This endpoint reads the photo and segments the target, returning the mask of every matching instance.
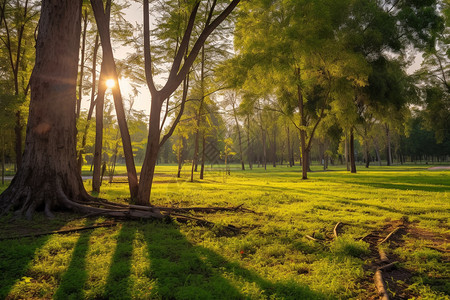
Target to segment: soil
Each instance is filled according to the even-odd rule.
[[[405,242],[403,238],[406,234],[409,238],[428,241],[432,244],[431,248],[443,253],[450,252],[443,246],[450,241],[450,234],[437,235],[437,234],[418,227],[415,224],[402,220],[391,221],[378,230],[372,232],[362,239],[370,245],[370,257],[366,266],[366,270],[370,270],[374,273],[379,268],[393,262],[398,262],[394,267],[388,270],[383,270],[382,272],[387,291],[389,295],[389,299],[409,299],[421,296],[406,289],[413,283],[412,278],[418,275],[413,272],[400,266],[403,261],[390,251],[403,246]],[[382,262],[380,258],[378,245],[384,238],[396,228],[400,228],[388,239],[389,243],[388,258],[389,262]],[[373,277],[366,276],[365,283],[366,291],[372,291],[374,292],[366,296],[368,300],[380,299],[376,290]]]

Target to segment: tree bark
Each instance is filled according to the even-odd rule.
[[[80,174],[82,169],[83,161],[83,154],[85,153],[84,149],[86,145],[88,131],[90,126],[90,122],[92,117],[93,111],[96,105],[95,97],[96,85],[96,77],[97,57],[99,45],[99,37],[97,33],[94,45],[93,57],[92,70],[92,85],[91,94],[90,105],[87,117],[87,122],[83,134],[81,148],[78,152],[78,166]]]
[[[302,178],[303,180],[307,179],[307,174],[309,163],[308,165],[308,160],[306,140],[306,122],[304,114],[304,109],[303,96],[300,84],[298,84],[297,87],[298,104],[300,117],[300,135],[301,151],[302,173]],[[300,69],[298,68],[296,72],[298,77],[299,79],[300,77]]]
[[[350,157],[351,173],[356,173],[356,164],[355,159],[354,142],[354,132],[353,127],[351,127],[350,132]]]
[[[392,161],[391,150],[390,132],[389,126],[386,122],[385,126],[386,134],[386,152],[387,166],[391,166]]]
[[[107,1],[106,12],[104,9],[102,0],[91,0],[91,4],[93,9],[102,46],[106,74],[114,79],[115,85],[112,90],[117,119],[121,135],[124,154],[127,172],[127,175],[131,199],[135,200],[138,196],[138,190],[139,186],[137,176],[132,149],[130,136],[126,119],[118,78],[116,67],[112,50],[109,27],[110,0]]]
[[[290,140],[290,130],[288,125],[286,125],[287,142],[288,155],[289,165],[291,167],[293,166],[292,159],[293,158],[292,153],[291,145]]]
[[[251,169],[252,171],[252,161],[253,151],[252,146],[250,140],[250,114],[247,114],[247,157],[250,171]]]
[[[203,129],[202,134],[202,155],[201,166],[200,175],[200,179],[203,179],[204,177],[205,159],[205,151],[206,141],[205,132]]]
[[[239,152],[241,164],[241,169],[244,170],[245,170],[245,168],[243,156],[244,155],[242,149],[242,142],[241,133],[237,117],[237,113],[235,105],[235,99],[233,99],[232,105],[234,118],[238,135],[239,148]]]
[[[101,173],[102,167],[102,158],[103,136],[103,120],[104,104],[104,100],[106,89],[105,81],[104,76],[104,63],[102,63],[101,72],[100,70],[99,87],[98,94],[95,102],[96,104],[96,129],[95,142],[93,162],[93,173],[92,188],[93,192],[99,193],[102,179]]]
[[[83,85],[84,69],[85,52],[86,46],[87,23],[88,24],[87,12],[85,9],[83,19],[82,40],[81,54],[80,69],[79,80],[78,91],[78,95],[76,107],[76,115],[77,119],[80,117],[81,107]]]
[[[151,188],[155,166],[160,145],[160,116],[163,102],[173,93],[186,78],[198,54],[208,37],[221,22],[230,14],[241,0],[232,0],[224,10],[212,20],[215,5],[211,6],[209,15],[205,25],[187,56],[192,31],[194,28],[196,16],[200,2],[196,4],[190,14],[188,22],[179,48],[176,54],[166,83],[161,90],[157,90],[153,76],[153,65],[150,44],[149,0],[144,0],[143,6],[144,32],[144,42],[145,72],[147,84],[152,98],[149,132],[147,147],[139,183],[139,190],[137,203],[144,205],[150,205],[150,200]],[[183,57],[185,57],[183,64],[182,63]],[[165,142],[165,135],[162,142]],[[177,119],[173,127],[176,126]]]
[[[41,16],[36,47],[36,61],[31,80],[31,92],[30,111],[22,164],[7,190],[0,197],[0,211],[4,212],[13,210],[30,218],[36,209],[43,208],[47,216],[52,216],[51,209],[58,206],[75,209],[80,209],[72,200],[79,201],[91,199],[84,189],[81,177],[77,170],[75,137],[76,129],[75,113],[76,105],[76,88],[78,67],[79,43],[81,27],[81,1],[63,0],[42,0]]]

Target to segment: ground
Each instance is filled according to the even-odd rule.
[[[0,219],[0,298],[73,299],[129,298],[142,299],[368,299],[378,299],[373,277],[375,270],[382,265],[378,252],[381,247],[391,262],[398,261],[394,269],[384,272],[386,288],[392,299],[450,299],[450,228],[449,224],[450,202],[450,171],[445,169],[429,170],[430,165],[358,168],[358,174],[350,174],[341,167],[332,167],[328,172],[319,171],[320,166],[315,166],[307,181],[300,180],[300,167],[272,166],[266,171],[256,168],[252,171],[239,171],[237,165],[228,176],[217,166],[207,171],[204,181],[189,182],[188,166],[180,179],[176,179],[176,166],[158,166],[152,197],[154,205],[181,207],[241,206],[249,210],[194,215],[216,223],[215,227],[204,227],[191,223],[111,220],[100,217],[86,217],[58,212],[56,219],[50,221],[38,213],[32,221],[12,220],[9,215]],[[127,184],[104,182],[101,196],[113,201],[124,202],[127,195]],[[22,238],[4,239],[29,234],[103,224],[108,226],[89,230]],[[233,233],[224,228],[230,224],[240,228],[240,233]],[[379,245],[380,241],[396,228],[400,228],[385,243]],[[337,228],[338,238],[333,237],[333,229],[338,221],[343,223]]]

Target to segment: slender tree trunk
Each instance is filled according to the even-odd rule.
[[[345,132],[345,143],[344,150],[345,162],[347,171],[350,171],[349,160],[348,143],[348,135],[346,130]]]
[[[291,145],[290,140],[290,131],[289,126],[286,125],[287,142],[288,155],[289,165],[291,167],[293,166],[292,159],[293,158],[292,153]]]
[[[82,169],[83,161],[83,155],[85,152],[84,148],[85,148],[87,140],[87,136],[90,125],[90,123],[95,105],[96,78],[97,57],[99,45],[99,37],[97,33],[95,41],[93,54],[92,73],[92,87],[91,92],[90,105],[87,117],[87,121],[86,125],[84,129],[82,141],[81,148],[78,152],[78,166],[80,174]]]
[[[389,126],[386,122],[385,126],[386,134],[386,152],[387,166],[391,166],[392,159],[391,152],[390,132]]]
[[[250,114],[247,114],[247,157],[250,171],[251,169],[252,171],[252,161],[253,151],[252,146],[250,142]]]
[[[304,128],[306,127],[306,121],[304,115],[304,108],[303,97],[300,84],[297,86],[298,98],[298,102],[300,118],[300,122],[302,127],[300,130],[301,155],[302,171],[302,178],[303,180],[307,179],[308,163],[308,156],[306,142],[306,132]],[[297,71],[300,72],[300,70]]]
[[[30,217],[36,209],[43,208],[47,216],[52,216],[51,210],[55,207],[67,208],[82,211],[79,205],[72,200],[79,201],[92,199],[84,189],[81,177],[77,169],[75,136],[76,130],[75,112],[76,108],[76,89],[78,66],[79,45],[81,26],[81,1],[61,0],[43,0],[36,47],[36,61],[31,80],[31,91],[30,112],[27,127],[27,133],[22,164],[13,180],[6,191],[0,197],[0,211],[17,210],[17,213]]]
[[[204,179],[205,160],[205,151],[206,141],[205,132],[203,129],[202,134],[202,153],[201,166],[200,175],[200,179]]]
[[[355,159],[354,142],[354,138],[353,127],[351,127],[350,132],[350,159],[351,169],[351,173],[356,173],[356,164]]]
[[[380,156],[378,144],[375,138],[373,138],[374,149],[375,151],[379,167],[380,166],[382,165],[381,161],[381,157]]]
[[[139,187],[131,144],[131,140],[126,120],[125,112],[123,106],[123,102],[119,85],[117,72],[112,50],[109,27],[110,3],[111,0],[107,0],[106,13],[104,9],[102,0],[91,0],[91,2],[95,17],[102,45],[103,55],[106,73],[113,78],[115,82],[115,86],[112,90],[117,118],[118,123],[122,139],[122,143],[126,166],[131,199],[136,199],[138,195],[138,189]],[[159,128],[159,121],[157,125]]]
[[[238,134],[239,150],[240,159],[241,163],[241,169],[244,170],[245,170],[244,160],[243,157],[244,155],[242,149],[242,142],[241,133],[237,117],[237,113],[234,100],[233,101],[232,105],[236,128]]]
[[[96,127],[95,144],[93,160],[93,173],[92,188],[93,192],[100,193],[101,180],[102,158],[103,136],[103,122],[104,100],[106,88],[104,76],[104,64],[103,62],[100,73],[99,84],[99,88],[97,98],[95,102],[96,104]]]
[[[82,38],[81,58],[80,65],[79,81],[78,90],[78,95],[76,107],[76,115],[77,119],[80,117],[83,88],[84,66],[85,55],[86,43],[87,23],[88,23],[87,12],[86,8],[84,11],[83,21]]]
[[[273,167],[276,167],[276,162],[277,158],[276,151],[277,150],[276,143],[276,125],[274,125],[274,127],[272,131],[273,137],[272,149],[273,153]]]
[[[5,148],[4,131],[2,130],[1,129],[0,134],[2,138],[1,149],[1,159],[2,175],[1,173],[2,181],[2,185],[4,185],[5,179]]]
[[[261,127],[262,131],[262,138],[263,154],[263,159],[264,169],[267,170],[267,164],[266,141],[266,133],[264,129],[262,128]]]

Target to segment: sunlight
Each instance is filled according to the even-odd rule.
[[[107,87],[107,88],[111,89],[115,87],[115,80],[113,79],[108,79],[108,81],[107,79],[105,83]]]

